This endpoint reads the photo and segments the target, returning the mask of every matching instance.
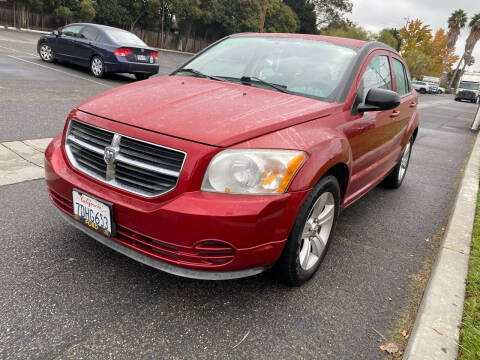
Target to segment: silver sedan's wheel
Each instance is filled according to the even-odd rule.
[[[102,77],[104,72],[104,65],[103,61],[100,57],[96,56],[92,59],[91,64],[91,70],[92,74],[96,77]]]
[[[302,269],[307,271],[316,266],[327,246],[335,217],[335,200],[333,194],[329,192],[325,192],[317,199],[311,210],[303,229],[299,255],[299,263]]]
[[[400,163],[400,168],[398,174],[398,180],[400,183],[402,182],[407,170],[409,162],[411,150],[411,142],[409,141],[406,146],[402,155],[402,157]]]
[[[41,44],[39,51],[40,55],[40,56],[43,61],[50,62],[53,60],[53,56],[51,47],[46,43]]]

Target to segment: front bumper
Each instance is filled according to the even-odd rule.
[[[462,91],[458,91],[457,95],[456,93],[456,98],[458,99],[475,100],[476,98],[476,93],[471,91],[460,90]]]
[[[296,192],[275,196],[249,196],[209,193],[197,191],[183,192],[164,200],[162,196],[149,199],[110,187],[71,168],[65,157],[59,136],[53,140],[46,151],[45,160],[46,181],[52,203],[62,212],[63,217],[90,236],[119,252],[145,264],[173,274],[200,279],[229,279],[253,275],[266,269],[275,263],[283,250],[287,238],[304,198],[308,195],[308,191]],[[77,188],[98,198],[113,203],[114,220],[117,227],[117,234],[109,239],[93,231],[73,219],[72,193],[73,188]],[[221,245],[224,251],[210,252],[204,246],[207,242]]]

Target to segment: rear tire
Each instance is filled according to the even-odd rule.
[[[426,90],[423,88],[422,88],[418,91],[422,94],[426,94]]]
[[[284,249],[279,259],[275,265],[275,269],[280,280],[291,286],[297,286],[301,285],[310,279],[318,269],[326,254],[334,234],[340,208],[341,193],[339,184],[337,179],[331,175],[327,175],[318,182],[307,197],[301,209],[289,236]]]
[[[50,63],[54,61],[53,53],[51,48],[48,44],[47,42],[42,42],[38,47],[38,52],[41,59],[45,62],[50,62]]]
[[[394,189],[399,188],[402,184],[406,174],[408,167],[412,149],[413,143],[413,138],[411,137],[405,147],[401,157],[397,164],[390,173],[384,180],[382,184],[390,188]]]
[[[96,55],[91,59],[91,61],[90,68],[93,76],[97,78],[101,78],[104,77],[105,73],[105,65],[103,60],[100,56]]]
[[[137,80],[139,80],[139,81],[148,79],[151,75],[149,74],[139,73],[135,73],[137,74],[134,74]]]

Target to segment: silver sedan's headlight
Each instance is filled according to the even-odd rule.
[[[307,156],[305,152],[289,150],[245,149],[229,149],[218,153],[211,161],[205,174],[203,181],[201,190],[206,191],[239,194],[275,194],[284,193],[294,176],[305,160]]]

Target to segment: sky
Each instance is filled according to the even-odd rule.
[[[470,19],[475,13],[480,13],[480,0],[457,0],[453,1],[449,0],[350,0],[353,5],[353,11],[348,17],[355,23],[370,31],[377,32],[384,28],[400,28],[404,26],[407,19],[414,20],[418,18],[425,24],[429,24],[433,30],[433,35],[439,28],[443,28],[448,32],[448,19],[451,13],[459,8],[465,11]],[[456,53],[461,56],[464,50],[465,42],[469,32],[468,24],[462,31],[456,44]],[[480,40],[476,46],[473,53],[476,62],[469,70],[480,71]]]

